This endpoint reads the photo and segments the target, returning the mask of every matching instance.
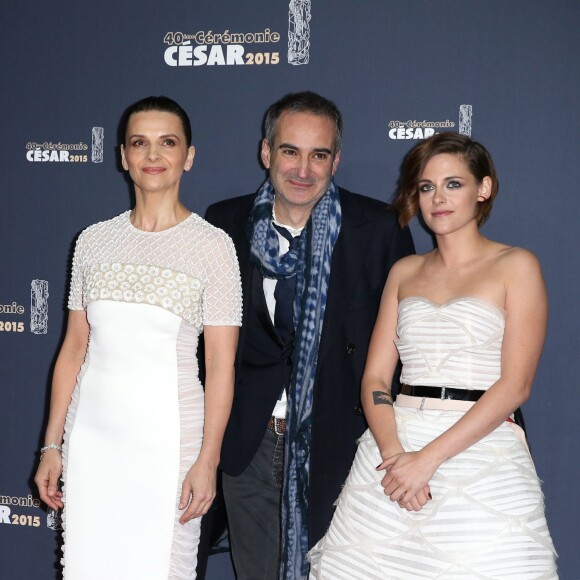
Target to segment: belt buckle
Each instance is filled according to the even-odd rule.
[[[275,417],[274,420],[274,431],[276,435],[280,436],[284,435],[284,431],[279,431],[279,425],[283,423],[281,422],[284,420],[281,420]]]

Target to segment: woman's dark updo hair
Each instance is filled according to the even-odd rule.
[[[153,111],[165,112],[174,114],[180,119],[186,140],[186,144],[188,148],[191,146],[192,137],[191,124],[188,116],[184,109],[175,101],[165,96],[151,96],[140,100],[128,107],[123,116],[121,127],[121,139],[125,144],[128,124],[131,116],[137,113]]]

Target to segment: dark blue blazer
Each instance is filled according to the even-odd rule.
[[[314,390],[309,493],[309,540],[311,547],[322,537],[329,525],[334,511],[333,505],[348,474],[356,449],[356,442],[366,428],[360,401],[360,385],[371,334],[377,314],[383,288],[391,265],[400,258],[415,252],[409,229],[398,226],[395,212],[385,203],[339,188],[342,213],[341,230],[333,251],[327,303],[319,351],[317,374]],[[281,387],[280,377],[284,370],[284,346],[277,337],[266,311],[261,286],[256,284],[257,270],[250,260],[247,225],[255,194],[216,203],[207,209],[206,220],[226,231],[233,239],[239,258],[244,299],[243,318],[236,363],[236,380],[232,412],[224,438],[221,456],[221,469],[231,475],[238,475],[249,465],[261,442]],[[257,327],[256,320],[261,320],[262,328]],[[256,309],[253,315],[248,314],[250,308]]]

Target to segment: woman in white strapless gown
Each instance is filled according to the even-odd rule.
[[[513,412],[528,398],[543,345],[547,315],[546,293],[539,264],[531,253],[488,240],[478,230],[488,216],[498,187],[493,162],[484,147],[462,135],[442,133],[419,143],[405,159],[397,201],[401,224],[405,226],[418,211],[437,238],[437,249],[425,255],[405,257],[392,268],[385,288],[362,383],[362,401],[370,428],[363,436],[329,530],[310,552],[311,578],[327,580],[464,579],[557,579],[555,552],[545,520],[543,494],[521,429],[513,421]],[[389,388],[398,358],[402,361],[401,391],[394,404]]]
[[[209,508],[215,495],[215,477],[223,434],[231,406],[233,387],[233,365],[241,316],[241,290],[235,249],[228,236],[185,208],[178,199],[181,175],[191,167],[194,155],[189,119],[181,107],[167,97],[149,97],[130,107],[126,113],[122,161],[135,186],[136,208],[85,229],[78,239],[74,255],[67,332],[54,372],[49,421],[36,480],[43,500],[53,509],[64,507],[64,578],[71,580],[157,580],[194,578],[201,517]],[[199,334],[204,331],[206,370],[205,393],[198,377],[196,354]],[[62,471],[63,493],[56,487]]]

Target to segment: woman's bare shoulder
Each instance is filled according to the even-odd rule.
[[[426,258],[429,254],[425,254],[421,255],[409,255],[397,261],[390,270],[387,282],[388,287],[390,288],[398,295],[400,288],[408,283],[419,274],[425,262]]]
[[[404,276],[415,272],[424,264],[426,259],[431,253],[426,254],[415,254],[404,257],[397,261],[392,267],[391,272],[393,272],[399,276]]]
[[[545,284],[540,263],[538,259],[534,253],[526,249],[519,247],[504,246],[498,253],[496,264],[496,271],[502,281],[507,294],[513,296],[536,295],[536,292],[542,294],[545,292]]]
[[[515,246],[509,246],[502,244],[498,244],[498,263],[502,268],[506,268],[508,271],[515,270],[516,272],[535,271],[541,267],[538,259],[534,253],[527,249]]]

